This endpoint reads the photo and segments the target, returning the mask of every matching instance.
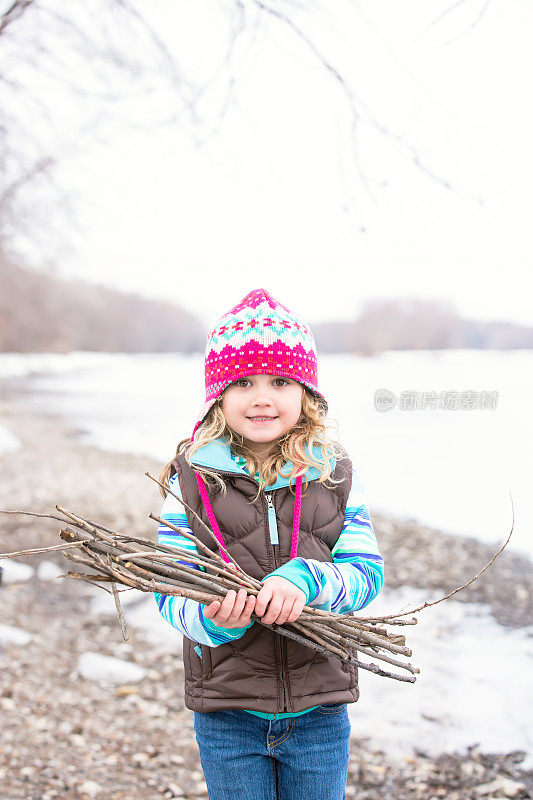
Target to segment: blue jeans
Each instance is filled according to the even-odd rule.
[[[346,800],[346,785],[349,757],[349,741],[351,729],[346,703],[322,705],[302,716],[271,721],[236,709],[210,712],[194,712],[194,727],[202,766],[210,800]]]

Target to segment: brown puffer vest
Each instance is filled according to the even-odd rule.
[[[334,657],[329,659],[316,651],[279,634],[255,621],[239,640],[213,647],[201,644],[201,658],[194,649],[199,643],[183,636],[183,657],[185,676],[185,706],[191,710],[202,712],[230,709],[247,709],[267,713],[300,712],[317,705],[357,701],[359,696],[357,666]],[[255,503],[251,503],[257,491],[257,481],[245,473],[229,472],[209,467],[225,476],[228,494],[210,491],[209,498],[227,550],[247,573],[259,580],[289,560],[295,499],[287,484],[271,491],[277,522],[279,545],[270,542],[266,499],[263,491]],[[333,477],[344,481],[331,490],[311,479],[302,498],[298,556],[332,562],[332,549],[341,532],[352,479],[352,465],[349,457],[336,461]],[[209,521],[199,491],[195,473],[181,453],[172,463],[177,474],[183,498],[209,527]],[[211,549],[216,548],[213,540],[190,511],[186,510],[188,522],[195,536]]]

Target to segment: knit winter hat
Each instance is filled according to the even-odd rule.
[[[322,400],[326,411],[328,407],[326,399],[317,388],[317,355],[315,342],[311,329],[294,313],[264,289],[256,289],[247,294],[241,301],[222,316],[208,335],[205,353],[205,376],[206,400],[200,409],[194,432],[199,426],[214,403],[228,385],[242,377],[258,374],[272,374],[293,379],[304,385]]]

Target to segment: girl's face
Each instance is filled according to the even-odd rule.
[[[221,405],[227,424],[232,430],[244,437],[244,444],[259,456],[267,452],[271,443],[285,434],[294,427],[300,418],[304,388],[302,384],[292,379],[268,374],[257,374],[238,379],[228,386],[222,394]],[[254,419],[267,416],[266,420]]]

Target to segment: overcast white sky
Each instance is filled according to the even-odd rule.
[[[530,99],[533,5],[527,0],[464,0],[458,3],[421,0],[399,4],[391,0],[348,2],[270,3],[283,11],[352,87],[358,116],[354,149],[350,100],[334,74],[290,25],[245,0],[246,17],[228,69],[222,65],[232,28],[231,2],[158,0],[149,6],[150,18],[174,54],[186,79],[196,84],[215,76],[198,107],[200,122],[161,127],[153,123],[175,110],[176,98],[165,79],[152,97],[136,98],[133,85],[128,99],[114,104],[99,132],[80,137],[73,123],[73,101],[49,92],[49,109],[68,151],[75,135],[76,155],[65,157],[57,182],[75,198],[82,230],[61,229],[57,271],[184,304],[209,324],[253,288],[264,287],[310,322],[353,317],[367,298],[414,296],[450,298],[465,317],[506,319],[533,325],[533,307],[524,283],[531,266],[531,210],[533,117]],[[34,264],[45,263],[50,257],[23,238],[18,246]],[[217,123],[231,80],[235,81],[224,117]],[[201,148],[196,144],[216,123],[219,128]]]

